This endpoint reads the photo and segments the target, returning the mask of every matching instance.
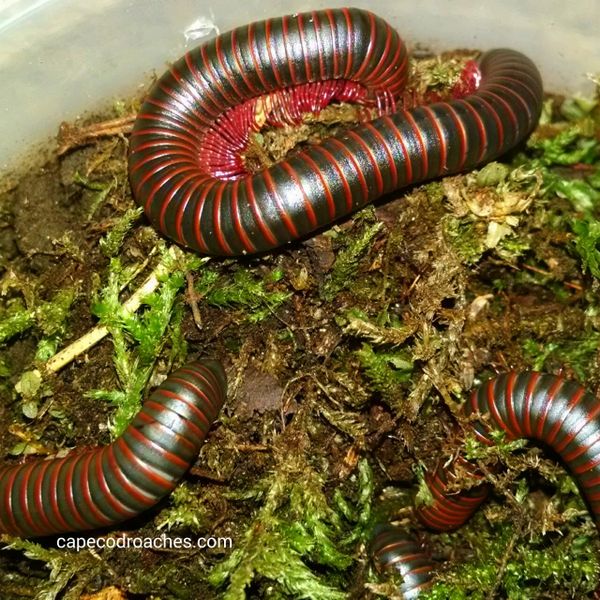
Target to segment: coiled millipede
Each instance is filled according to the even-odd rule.
[[[479,62],[481,81],[477,90],[466,98],[392,111],[407,78],[407,54],[404,44],[387,23],[369,12],[352,8],[309,12],[251,24],[221,35],[178,60],[154,87],[139,112],[130,140],[129,170],[133,192],[151,222],[168,237],[203,254],[236,255],[266,251],[309,234],[393,190],[436,177],[471,169],[506,152],[525,138],[535,126],[542,106],[542,83],[537,69],[529,59],[513,50],[496,50],[484,54]],[[258,115],[268,114],[275,123],[296,122],[299,110],[319,109],[323,81],[327,81],[327,99],[351,99],[378,107],[383,116],[328,139],[255,174],[246,173],[230,154],[244,147],[249,130],[259,128]],[[284,86],[293,86],[287,94],[281,91]]]
[[[543,93],[540,75],[530,59],[508,48],[484,53],[478,62],[476,89],[463,97],[408,109],[400,108],[408,71],[407,50],[398,35],[382,18],[360,9],[334,9],[301,13],[249,24],[221,35],[184,55],[158,80],[141,107],[130,139],[129,172],[134,196],[156,228],[176,242],[205,254],[231,256],[267,251],[306,236],[394,190],[448,174],[466,171],[500,156],[524,140],[534,128],[541,111]],[[224,369],[214,360],[190,363],[169,377],[149,398],[126,432],[110,446],[63,458],[3,468],[0,472],[0,530],[27,537],[113,525],[142,511],[170,492],[190,465],[226,397]],[[474,432],[483,442],[492,444],[488,428],[504,429],[509,439],[524,437],[547,443],[559,454],[580,485],[597,524],[600,520],[600,406],[585,388],[556,376],[536,373],[511,373],[494,378],[475,391],[465,413],[490,417],[475,424]],[[252,134],[265,125],[299,125],[305,112],[317,112],[335,100],[365,106],[363,122],[258,172],[250,173],[242,157]],[[387,524],[375,528],[370,548],[378,568],[396,568],[404,578],[400,593],[414,599],[433,579],[433,563],[405,533]],[[415,510],[422,522],[435,530],[454,529],[467,520],[488,495],[484,486],[462,495],[447,492],[448,468],[427,475],[435,503]],[[376,111],[377,117],[368,121],[369,111]]]

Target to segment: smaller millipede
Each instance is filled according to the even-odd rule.
[[[536,441],[552,449],[562,460],[579,487],[597,527],[600,532],[600,403],[594,395],[579,384],[559,376],[532,371],[505,373],[489,380],[473,391],[463,410],[466,417],[482,417],[472,424],[474,435],[485,445],[494,445],[490,431],[501,430],[508,441],[524,438]],[[425,480],[432,494],[433,503],[416,507],[415,512],[420,521],[434,531],[452,531],[468,521],[490,492],[486,483],[462,493],[450,492],[447,486],[457,460],[470,477],[484,479],[474,466],[460,456],[456,461],[428,473]],[[391,569],[407,575],[399,591],[405,599],[414,598],[433,582],[433,570],[428,578],[422,568],[426,563],[427,554],[401,529],[377,525],[372,536],[373,559],[378,570]]]
[[[0,469],[0,532],[25,537],[32,537],[109,527],[136,516],[154,505],[171,492],[196,459],[206,435],[224,403],[226,394],[226,378],[222,365],[218,361],[204,360],[187,364],[173,373],[149,396],[136,416],[120,437],[107,446],[85,452],[73,452],[63,458],[33,461]]]
[[[399,587],[398,591],[405,600],[412,600],[418,597],[420,592],[430,587],[433,582],[435,566],[428,553],[421,548],[412,537],[402,529],[391,524],[379,524],[374,527],[369,547],[369,552],[376,568],[380,573],[394,571],[398,574],[402,582]]]

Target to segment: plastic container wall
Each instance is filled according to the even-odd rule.
[[[297,0],[221,0],[214,2],[182,0],[95,0],[89,3],[77,0],[0,0],[0,112],[2,123],[0,142],[0,168],[5,168],[30,145],[56,133],[60,121],[73,119],[83,111],[97,109],[115,97],[133,93],[138,86],[146,82],[154,69],[160,75],[168,62],[177,58],[187,49],[214,35],[250,21],[297,11],[348,5],[345,1]],[[548,91],[590,91],[588,71],[600,71],[600,45],[597,41],[600,22],[600,2],[596,0],[492,0],[422,0],[415,2],[400,0],[352,1],[357,6],[370,9],[390,21],[410,45],[417,43],[435,49],[513,47],[527,53],[541,67]]]

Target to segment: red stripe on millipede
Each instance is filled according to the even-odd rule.
[[[292,238],[296,240],[299,236],[298,232],[280,197],[269,170],[262,171],[262,176],[271,198],[275,204],[279,213],[282,222]]]
[[[383,52],[378,63],[372,71],[364,78],[364,82],[372,84],[372,81],[376,79],[380,69],[386,65],[388,61],[389,52],[391,47],[392,35],[391,29],[389,25],[386,25],[386,40]]]
[[[402,135],[390,117],[384,116],[382,118],[400,146],[404,158],[405,176],[405,181],[402,183],[409,184],[413,181],[413,173],[411,159],[407,149]]]
[[[493,92],[488,88],[480,92],[480,97],[483,101],[486,95],[490,96],[494,98],[503,106],[505,110],[508,114],[511,121],[512,127],[508,129],[513,135],[513,139],[510,144],[514,144],[514,140],[518,138],[520,133],[519,131],[518,120],[514,112],[508,102],[503,98],[497,94]],[[504,127],[503,129],[503,137],[504,135]]]
[[[273,54],[272,49],[274,45],[272,41],[271,32],[271,26],[272,20],[270,19],[266,19],[265,26],[266,46],[273,74],[277,83],[278,87],[284,87],[283,79],[279,70],[278,64],[276,59]]]
[[[370,132],[376,138],[383,148],[388,158],[388,162],[386,166],[390,169],[392,180],[391,184],[392,188],[396,188],[398,184],[398,173],[395,162],[393,158],[393,154],[385,139],[373,125],[369,123],[366,123],[365,126]]]
[[[327,9],[325,12],[329,21],[330,30],[333,49],[332,53],[333,63],[333,78],[336,79],[340,77],[339,70],[339,62],[338,58],[339,50],[337,36],[337,28],[335,25],[335,19],[333,13],[331,9]]]
[[[189,107],[189,112],[196,118],[192,118],[181,111],[177,112],[175,116],[168,114],[166,120],[175,126],[181,128],[190,133],[189,129],[182,124],[181,119],[192,127],[196,135],[202,132],[203,128],[201,125],[210,126],[213,121],[208,117],[200,112],[194,107]],[[162,111],[153,118],[149,118],[152,113],[147,113],[146,120],[158,120],[163,121],[162,117],[164,112],[171,113],[173,112],[170,104],[159,99],[151,97],[147,99],[147,103],[160,109]]]
[[[426,146],[420,129],[410,111],[404,110],[403,114],[406,121],[410,126],[420,148],[418,155],[421,161],[421,167],[420,180],[426,177],[429,171],[428,155]]]
[[[216,55],[222,70],[227,79],[228,83],[230,84],[238,98],[238,102],[243,102],[246,98],[245,94],[241,91],[236,82],[234,73],[228,65],[225,59],[222,47],[222,39],[220,35],[215,40],[215,49]]]
[[[374,45],[375,31],[375,17],[372,13],[368,13],[368,17],[370,22],[370,31],[368,48],[362,63],[359,68],[354,75],[352,79],[359,80],[363,77],[364,72],[368,66],[373,54],[375,43]],[[379,64],[381,64],[382,59],[380,59]]]
[[[224,235],[221,220],[221,207],[223,192],[228,183],[221,181],[216,193],[213,203],[212,220],[212,229],[221,250],[224,254],[232,254],[233,252]]]
[[[45,531],[52,531],[54,528],[47,516],[46,512],[46,508],[44,505],[43,482],[49,467],[53,462],[50,460],[42,460],[40,466],[40,472],[39,472],[34,485],[34,502],[36,511],[43,523],[42,525]]]
[[[277,240],[268,226],[262,215],[254,193],[253,184],[253,178],[250,177],[245,179],[247,197],[255,222],[258,226],[264,239],[271,245],[277,245]]]
[[[485,126],[481,117],[477,111],[470,103],[465,100],[455,100],[456,103],[460,102],[462,106],[466,108],[474,118],[476,123],[479,135],[479,154],[477,158],[477,162],[480,162],[483,158],[487,149],[488,140]]]
[[[312,71],[309,58],[309,51],[306,42],[304,32],[304,25],[301,12],[297,16],[298,29],[301,43],[304,62],[305,72],[305,81],[312,81]]]
[[[14,468],[12,471],[8,470],[8,480],[5,487],[2,500],[5,509],[4,512],[10,522],[10,527],[14,533],[18,533],[21,528],[19,527],[15,518],[16,511],[13,507],[12,497],[12,493],[14,489],[14,484],[16,477],[19,472],[20,468]]]
[[[196,98],[195,99],[198,104],[198,106],[214,117],[218,117],[220,104],[216,99],[210,89],[209,82],[205,80],[203,74],[199,71],[198,71],[190,53],[189,52],[184,55],[184,60],[189,72],[197,83],[202,92],[205,96],[204,98],[200,97],[195,93]],[[172,89],[161,87],[162,91],[177,101],[179,100],[173,94]],[[207,101],[211,101],[212,107],[210,107]]]
[[[80,512],[75,500],[74,484],[79,482],[74,482],[74,473],[75,469],[81,460],[83,455],[78,456],[73,458],[67,463],[67,467],[64,490],[67,504],[70,510],[70,512],[81,528],[87,528],[87,523]]]
[[[369,191],[367,183],[359,163],[352,152],[341,142],[335,138],[329,138],[329,143],[337,148],[348,160],[352,165],[355,171],[363,193],[363,203],[367,201],[369,197]]]
[[[300,190],[304,201],[305,212],[312,227],[317,227],[317,220],[316,215],[310,201],[309,197],[301,183],[300,179],[295,171],[291,166],[289,162],[285,161],[279,164],[284,169]]]
[[[345,18],[346,22],[347,31],[346,38],[347,42],[346,51],[346,69],[343,78],[345,79],[349,79],[351,75],[352,71],[353,55],[353,48],[352,44],[353,40],[353,23],[348,8],[342,8],[341,11]]]
[[[524,99],[521,95],[509,86],[498,82],[511,82],[524,88],[533,100],[535,100],[535,96],[529,87],[522,82],[513,78],[501,76],[503,77],[495,77],[494,82],[487,85],[487,89],[490,90],[497,88],[510,95],[518,101],[523,109],[527,114],[528,120],[532,120],[533,118],[529,104]]]
[[[105,455],[109,456],[112,451],[112,445],[108,445],[94,455],[94,470],[96,481],[100,489],[102,499],[106,501],[117,514],[121,515],[125,513],[133,514],[133,512],[121,503],[117,501],[114,495],[110,489],[102,468],[103,459]],[[115,473],[119,469],[115,459],[114,463],[116,468],[112,469]]]
[[[558,432],[561,430],[564,423],[571,413],[571,412],[579,403],[586,392],[584,388],[580,387],[571,397],[565,410],[561,414],[559,419],[555,423],[549,432],[544,441],[551,446],[554,446]]]
[[[496,380],[490,380],[486,385],[486,395],[487,405],[489,412],[499,428],[510,435],[510,431],[504,422],[498,410],[496,397],[495,396],[495,386]]]
[[[98,508],[95,503],[91,493],[90,482],[90,472],[91,474],[90,464],[92,460],[98,452],[89,452],[86,457],[82,465],[80,483],[81,481],[81,488],[87,507],[92,513],[94,518],[99,524],[106,525],[111,524],[111,519],[102,513]]]
[[[600,413],[600,402],[594,406],[593,411],[587,412],[585,418],[578,420],[575,427],[569,430],[568,434],[557,444],[553,447],[556,451],[562,454],[565,448],[577,437],[584,427],[594,420]]]
[[[514,388],[517,376],[518,376],[516,372],[510,372],[507,378],[507,386],[505,392],[505,401],[510,425],[512,428],[511,434],[516,437],[523,435],[520,425],[515,414],[514,401]]]
[[[32,519],[28,499],[29,483],[29,479],[31,472],[36,465],[33,463],[27,463],[21,470],[21,483],[19,491],[19,504],[20,511],[31,531],[35,532],[39,530],[39,526],[34,523]]]
[[[210,404],[215,408],[217,408],[213,401],[213,398],[222,398],[222,390],[219,382],[213,371],[201,363],[195,362],[185,366],[178,372],[191,374],[197,380],[201,380],[202,383],[209,388],[209,392],[205,393],[203,390],[199,393]]]
[[[313,26],[315,37],[317,44],[317,49],[319,60],[319,77],[322,81],[326,79],[326,72],[324,59],[323,54],[324,53],[322,40],[321,39],[321,27],[317,12],[312,10],[311,14]]]
[[[168,408],[155,402],[151,402],[147,400],[144,404],[144,410],[141,410],[135,418],[146,424],[155,426],[158,428],[163,429],[171,435],[178,438],[183,444],[187,446],[190,451],[194,452],[196,448],[196,444],[182,434],[173,430],[172,426],[163,423],[155,417],[150,415],[145,412],[145,408],[153,408],[159,412],[164,413],[172,413],[177,420],[184,422],[185,429],[193,430],[188,433],[202,439],[205,434],[194,423],[171,408]]]
[[[423,109],[430,121],[436,134],[436,135],[440,149],[440,155],[438,175],[440,175],[447,170],[447,145],[446,140],[441,128],[436,114],[428,107],[424,105]]]
[[[240,180],[238,179],[233,183],[232,192],[232,203],[231,208],[232,216],[232,220],[234,227],[239,239],[241,240],[245,250],[250,253],[255,252],[256,248],[251,241],[250,237],[247,234],[242,224],[241,215],[239,205],[239,199],[238,195],[239,191]]]
[[[403,44],[398,44],[395,55],[394,56],[390,63],[377,79],[370,82],[373,87],[386,87],[392,94],[396,95],[404,86],[407,78],[408,54]],[[396,71],[403,74],[402,78],[398,81],[396,85],[386,85],[387,80],[392,76],[394,71]],[[399,54],[403,55],[402,63],[397,67]]]
[[[222,110],[237,103],[225,87],[218,73],[206,55],[206,47],[202,46],[200,50],[201,57],[206,70],[210,74],[211,80],[210,85],[212,81],[213,86],[217,89],[226,102],[220,102],[219,107]]]
[[[524,398],[523,415],[524,431],[526,436],[530,437],[532,436],[531,419],[531,403],[537,382],[540,378],[540,373],[532,373],[529,377],[526,388]]]
[[[127,434],[134,438],[136,442],[156,452],[163,458],[182,469],[187,469],[189,465],[186,461],[147,436],[141,431],[132,427],[127,430]],[[162,471],[163,470],[157,468],[150,464],[149,468]]]
[[[195,415],[209,427],[211,423],[203,411],[195,404],[179,394],[164,388],[161,388],[155,392],[166,398],[182,402],[186,404]],[[175,375],[171,379],[181,386],[186,388],[192,393],[202,399],[204,403],[209,404],[214,408],[216,408],[209,398],[208,394],[193,382]],[[176,373],[188,373],[197,378],[196,373],[181,367]]]
[[[298,82],[296,75],[295,68],[289,54],[288,47],[289,49],[288,30],[288,16],[284,16],[282,19],[282,25],[283,45],[285,52],[287,63],[292,85],[296,85]]]
[[[211,179],[204,187],[201,191],[200,197],[196,197],[194,204],[194,215],[192,221],[194,239],[201,252],[208,252],[208,247],[204,239],[204,235],[202,229],[203,215],[207,197],[210,192],[217,182],[217,179]]]
[[[498,144],[496,150],[503,148],[504,144],[504,127],[501,120],[496,111],[491,104],[479,95],[475,97],[487,110],[492,117],[496,124],[498,133]]]
[[[536,415],[536,435],[538,439],[542,439],[543,431],[551,405],[555,400],[556,396],[563,384],[563,380],[561,377],[557,377],[550,387],[544,398],[542,412]]]
[[[145,477],[146,477],[156,485],[168,491],[168,490],[172,489],[172,482],[157,474],[154,468],[150,466],[137,456],[134,451],[126,442],[123,437],[119,437],[114,444],[115,447],[118,446],[125,456],[128,461],[137,465],[140,471],[142,471]]]
[[[134,500],[147,506],[153,505],[156,501],[156,496],[146,492],[128,478],[123,471],[114,453],[114,444],[108,447],[106,454],[111,472],[128,496],[131,496]],[[118,501],[115,495],[109,491],[109,493],[112,507],[121,514],[129,513],[134,515],[137,511]],[[108,482],[104,479],[105,489],[108,489]]]
[[[264,91],[268,91],[270,87],[268,83],[264,77],[263,72],[260,55],[259,55],[255,46],[254,23],[248,24],[248,35],[250,54],[254,67],[254,71],[258,77],[260,81]]]
[[[372,151],[360,136],[351,130],[346,134],[350,137],[360,146],[368,158],[371,164],[377,187],[377,194],[383,194],[383,177],[376,158]]]
[[[322,146],[316,146],[312,149],[323,155],[326,159],[335,169],[338,175],[344,191],[346,203],[346,209],[350,211],[353,205],[352,194],[351,189],[344,175],[343,171],[334,155]]]
[[[49,502],[54,519],[59,523],[59,527],[64,531],[68,531],[72,530],[72,526],[68,525],[62,514],[60,506],[58,502],[58,480],[60,473],[60,471],[69,458],[69,457],[53,461],[49,487],[50,493]]]
[[[237,41],[237,34],[235,29],[231,31],[231,37],[232,53],[238,69],[238,73],[242,78],[245,84],[249,91],[249,94],[244,95],[248,98],[252,96],[259,95],[260,92],[254,86],[249,79],[246,74],[246,69],[243,64],[239,54],[239,47]]]
[[[312,158],[305,153],[301,157],[311,168],[312,172],[320,181],[324,191],[330,219],[334,219],[336,215],[336,210],[335,201],[328,184],[321,170]]]

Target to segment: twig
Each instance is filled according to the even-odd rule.
[[[71,362],[77,357],[88,350],[104,338],[108,334],[108,330],[106,326],[101,325],[95,327],[71,344],[56,354],[47,361],[45,368],[46,372],[53,373],[58,371]],[[144,298],[157,289],[161,278],[168,274],[169,270],[168,266],[161,262],[144,282],[132,295],[124,304],[124,308],[131,312],[135,312],[140,306]],[[174,259],[178,250],[175,246],[170,246],[168,253]]]
[[[106,137],[124,134],[131,131],[136,115],[128,115],[128,116],[110,120],[80,128],[74,127],[66,123],[61,124],[57,138],[59,146],[57,152],[58,156],[62,155],[73,148],[87,144],[100,137]]]
[[[523,264],[523,268],[531,271],[551,278],[555,278],[553,274],[540,268],[531,265]],[[575,282],[562,281],[562,282],[565,287],[569,287],[578,291],[582,291],[583,290],[582,286]]]
[[[202,297],[194,290],[194,280],[192,274],[188,273],[186,276],[187,282],[187,292],[188,302],[191,308],[194,321],[196,326],[198,330],[202,330],[202,319],[200,311],[198,305],[198,300]]]

